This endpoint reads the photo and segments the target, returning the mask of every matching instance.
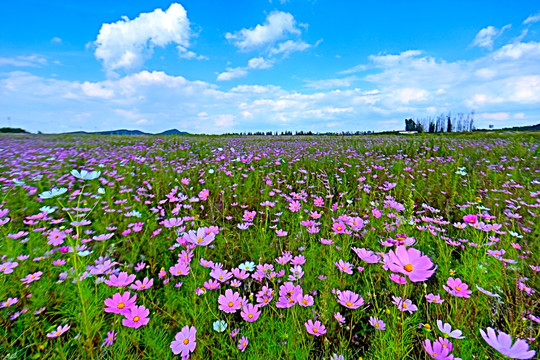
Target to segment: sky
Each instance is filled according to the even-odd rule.
[[[479,128],[540,124],[540,5],[534,1],[443,1],[255,0],[113,1],[39,1],[5,2],[0,13],[0,126],[20,127],[32,132],[52,133],[85,130],[137,129],[154,133],[174,128],[192,133],[219,134],[233,132],[275,131],[307,131],[322,132],[403,130],[404,119],[474,112],[475,126]]]

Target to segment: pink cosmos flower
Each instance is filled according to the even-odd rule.
[[[468,224],[473,224],[477,223],[478,219],[477,215],[469,214],[464,216],[463,217],[463,221]]]
[[[431,358],[439,360],[453,360],[453,355],[449,355],[453,347],[449,347],[445,344],[438,340],[432,344],[430,339],[426,339],[423,344],[424,348]],[[441,339],[443,338],[438,338]]]
[[[189,242],[195,245],[202,246],[206,246],[213,242],[215,238],[215,234],[212,232],[208,232],[206,227],[201,227],[195,232],[191,230],[185,235],[184,236],[188,242]]]
[[[149,279],[146,277],[145,277],[142,282],[140,280],[136,280],[135,282],[136,283],[131,285],[131,288],[135,290],[141,291],[142,290],[146,290],[152,287],[153,285],[153,279]]]
[[[462,335],[462,331],[457,329],[453,330],[452,331],[452,326],[448,323],[444,323],[440,320],[437,320],[436,322],[439,330],[450,337],[457,339],[462,339],[466,337],[462,336],[460,335]]]
[[[352,249],[360,259],[368,263],[378,263],[380,259],[380,257],[370,250],[369,249],[352,247]]]
[[[190,267],[188,266],[190,265],[183,262],[179,262],[169,268],[169,272],[174,276],[181,276],[179,275],[185,276],[189,275]]]
[[[435,295],[431,293],[427,295],[425,295],[426,300],[430,303],[440,303],[438,304],[445,302],[443,301],[445,300],[441,299],[440,294]]]
[[[137,294],[130,298],[131,294],[127,291],[122,295],[119,293],[113,294],[112,298],[108,298],[103,302],[107,307],[103,310],[108,313],[113,313],[126,315],[130,313],[131,308],[133,308],[136,304]]]
[[[242,351],[240,352],[244,352],[249,342],[247,337],[243,336],[240,340],[239,338],[238,348]]]
[[[319,320],[318,322],[318,320],[314,322],[310,319],[304,324],[308,333],[317,336],[317,337],[325,334],[326,333],[326,329],[324,325],[323,326]]]
[[[333,223],[332,228],[335,234],[341,234],[345,232],[346,228],[345,224],[344,223],[340,221],[341,222]]]
[[[338,295],[338,299],[337,299],[340,304],[348,308],[352,309],[356,309],[364,304],[364,300],[360,295],[348,290],[344,290],[346,291],[340,291]]]
[[[126,272],[121,272],[118,276],[114,275],[111,275],[109,279],[104,281],[108,286],[113,287],[124,287],[129,285],[135,280],[136,276],[132,274],[133,275],[128,275],[128,273]]]
[[[434,265],[428,256],[422,255],[419,250],[412,248],[407,248],[404,246],[398,246],[395,251],[395,252],[391,249],[387,255],[386,264],[391,271],[404,274],[413,282],[418,282],[425,281],[431,277],[437,268],[432,266]]]
[[[0,308],[5,308],[13,305],[17,303],[20,300],[17,298],[8,298],[8,299],[2,302],[0,302]]]
[[[64,232],[54,228],[49,234],[47,238],[48,240],[47,242],[49,245],[56,246],[63,244],[65,239],[66,235]]]
[[[104,340],[102,346],[108,347],[112,345],[115,341],[117,337],[117,333],[113,330],[114,331],[109,331],[107,332],[107,336]]]
[[[261,312],[258,305],[254,305],[249,303],[242,308],[241,315],[244,320],[248,322],[252,322],[256,321],[259,317],[261,313]]]
[[[278,302],[276,303],[276,307],[281,308],[289,308],[295,305],[297,301],[298,296],[303,294],[303,291],[300,285],[295,285],[291,282],[286,282],[280,286]]]
[[[398,284],[403,285],[407,282],[405,277],[400,276],[396,274],[390,274],[389,279]]]
[[[384,331],[386,326],[386,325],[383,320],[381,320],[375,317],[371,316],[369,322],[370,324],[378,330],[380,330]]]
[[[21,279],[22,282],[27,285],[35,281],[36,281],[40,280],[41,276],[44,273],[40,271],[33,273],[26,276],[25,278]]]
[[[468,290],[468,285],[462,282],[459,278],[455,279],[451,277],[449,277],[447,281],[447,285],[443,285],[443,288],[449,293],[457,297],[461,297],[470,298],[471,290]]]
[[[221,310],[227,313],[234,313],[241,308],[241,301],[240,296],[238,292],[234,292],[230,289],[225,290],[225,295],[220,295],[218,299],[219,306],[217,307]]]
[[[504,355],[514,359],[530,359],[534,357],[537,352],[533,350],[529,350],[529,346],[526,341],[518,338],[512,346],[512,340],[511,336],[505,333],[498,330],[498,336],[493,328],[487,327],[487,334],[481,328],[480,331],[481,335],[486,342],[492,347],[499,352]]]
[[[403,311],[401,312],[407,311],[411,313],[418,310],[417,306],[413,304],[411,300],[407,299],[403,300],[401,297],[397,297],[393,296],[393,303],[397,306],[398,310]]]
[[[346,321],[345,317],[338,312],[334,314],[334,318],[341,324],[345,324]]]
[[[181,353],[182,358],[188,358],[191,352],[195,351],[196,343],[196,328],[193,326],[190,327],[186,325],[182,329],[181,331],[176,334],[175,338],[170,345],[172,352],[176,355]]]
[[[149,321],[148,315],[150,313],[148,309],[141,305],[142,306],[135,306],[131,308],[129,313],[124,315],[126,318],[122,320],[122,324],[127,327],[136,328],[136,329],[142,326],[147,324]]]
[[[300,306],[304,307],[308,307],[313,305],[314,304],[314,300],[312,296],[308,294],[304,295],[301,294],[297,295],[297,302]]]
[[[1,264],[0,265],[0,273],[3,272],[4,274],[8,274],[13,272],[13,269],[17,267],[19,263],[15,262],[6,262]]]
[[[55,338],[60,336],[68,330],[70,329],[70,325],[68,324],[64,325],[66,326],[58,326],[56,330],[46,334],[46,336],[49,338]]]
[[[349,274],[351,274],[353,273],[352,268],[352,264],[351,264],[340,259],[338,262],[335,262],[335,266],[342,272]]]

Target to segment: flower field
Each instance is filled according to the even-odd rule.
[[[540,193],[539,140],[535,135],[480,136],[472,134],[447,136],[284,137],[8,136],[0,137],[0,233],[0,359],[410,359],[535,359],[540,331],[539,275]]]

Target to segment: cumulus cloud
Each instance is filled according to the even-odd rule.
[[[352,86],[353,83],[359,79],[355,76],[351,76],[343,78],[328,79],[318,80],[305,80],[307,87],[320,90],[322,89],[345,88]]]
[[[128,72],[137,71],[152,54],[155,47],[164,47],[171,44],[175,44],[181,57],[194,58],[196,54],[188,50],[192,33],[186,11],[180,4],[174,3],[165,11],[157,9],[149,13],[142,13],[132,21],[126,17],[114,23],[103,24],[95,41],[95,57],[101,61],[108,74],[114,74],[118,69]]]
[[[245,68],[238,67],[236,68],[227,68],[226,72],[219,73],[217,77],[217,81],[227,81],[232,80],[238,78],[245,77],[248,73],[245,69]]]
[[[538,22],[540,22],[540,13],[536,13],[538,14],[532,14],[527,17],[523,22],[523,24],[530,24]]]
[[[493,48],[494,40],[500,36],[505,30],[510,28],[512,25],[506,25],[500,30],[493,26],[489,26],[480,30],[476,35],[470,46],[475,46],[485,48],[490,50]]]
[[[277,41],[282,40],[290,35],[300,35],[301,31],[297,26],[296,22],[293,16],[289,13],[278,11],[274,11],[268,15],[264,24],[260,24],[250,29],[245,28],[233,33],[226,33],[225,37],[228,40],[241,51],[245,52],[273,46]]]

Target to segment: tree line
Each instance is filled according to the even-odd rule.
[[[440,115],[427,117],[414,120],[411,118],[405,120],[405,131],[411,131],[432,133],[451,132],[470,132],[475,130],[474,123],[474,110],[468,114],[458,113],[456,117],[452,117],[451,113],[446,114],[442,113]]]

